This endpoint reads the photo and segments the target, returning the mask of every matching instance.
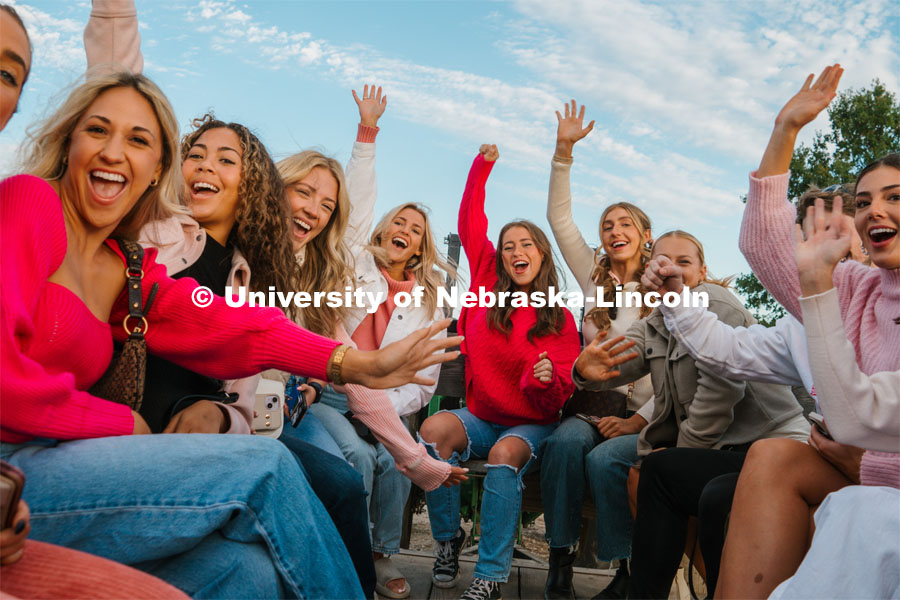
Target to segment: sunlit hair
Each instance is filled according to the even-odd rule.
[[[227,241],[243,254],[251,270],[251,286],[254,290],[267,292],[270,285],[279,291],[297,290],[298,268],[292,252],[289,225],[289,211],[282,182],[274,163],[262,142],[246,127],[237,123],[228,123],[218,120],[210,113],[192,121],[193,130],[182,139],[182,152],[186,155],[204,132],[214,129],[225,128],[235,133],[240,142],[242,151],[241,166],[241,180],[238,189],[238,200],[235,210],[235,222]],[[292,305],[285,310],[293,317],[296,312],[296,308]]]
[[[497,280],[493,290],[497,295],[501,292],[516,292],[518,288],[504,266],[502,256],[504,235],[512,228],[521,227],[527,230],[542,258],[540,269],[527,292],[541,292],[547,294],[551,286],[559,290],[559,277],[555,264],[551,245],[545,233],[532,222],[525,220],[518,220],[506,224],[501,230],[496,248],[495,265]],[[536,337],[560,334],[565,324],[565,309],[558,306],[536,308],[537,317],[535,323],[527,333],[527,339],[532,343]],[[516,308],[507,303],[502,307],[495,306],[487,309],[487,318],[489,327],[508,335],[512,328],[511,317]]]
[[[826,192],[813,185],[810,186],[808,190],[801,195],[797,203],[797,208],[796,223],[801,224],[805,218],[808,207],[813,206],[816,198],[822,198],[824,202],[824,207],[829,211],[831,211],[835,198],[842,198],[842,210],[844,214],[853,217],[856,211],[855,189],[851,183],[846,185],[842,185],[837,189],[832,191]]]
[[[642,293],[647,292],[640,283],[640,278],[650,257],[650,249],[644,242],[645,235],[651,231],[651,221],[642,209],[628,202],[619,202],[610,205],[604,210],[600,218],[601,240],[603,224],[610,212],[618,208],[624,209],[631,219],[638,232],[640,243],[639,249],[640,257],[640,267],[635,275],[638,282],[638,292]],[[594,260],[595,265],[591,275],[591,279],[597,287],[602,287],[605,291],[605,297],[610,297],[618,284],[611,274],[611,260],[602,245],[596,249]],[[607,331],[610,326],[610,320],[609,307],[596,306],[587,313],[586,318],[592,321],[599,331]],[[640,308],[639,317],[643,318],[653,311],[648,305]]]
[[[0,12],[4,12],[11,16],[14,22],[18,24],[25,34],[29,49],[29,53],[33,56],[33,45],[29,34],[20,16],[13,6],[5,3],[0,3]],[[24,77],[20,84],[20,89],[22,89],[27,81],[30,74],[30,64],[26,68]]]
[[[317,166],[326,169],[336,179],[338,190],[335,209],[325,227],[313,238],[306,243],[296,257],[301,263],[297,290],[310,292],[319,291],[343,291],[347,285],[353,283],[354,270],[353,261],[343,241],[349,221],[350,205],[343,168],[338,161],[315,150],[306,150],[281,160],[276,165],[285,187],[289,188],[303,179]],[[343,314],[345,307],[318,306],[298,311],[298,323],[316,333],[329,337],[334,337],[337,325]]]
[[[703,245],[696,237],[691,234],[681,230],[674,230],[665,233],[655,240],[653,247],[654,250],[657,244],[662,240],[671,237],[675,237],[685,239],[693,243],[697,249],[701,267],[706,265],[705,257]],[[716,278],[711,274],[707,267],[707,273],[706,278],[700,283],[709,283],[721,286],[727,288],[731,286],[734,276],[730,276],[725,278]]]
[[[183,180],[181,172],[177,121],[169,101],[157,86],[143,75],[122,71],[99,75],[88,74],[88,79],[73,89],[51,117],[30,128],[21,149],[24,153],[22,160],[23,171],[50,181],[60,180],[67,172],[68,153],[71,137],[77,124],[95,100],[108,90],[119,88],[132,88],[147,100],[153,109],[161,131],[162,152],[161,167],[158,183],[147,188],[132,209],[120,222],[111,235],[113,237],[134,238],[142,226],[150,221],[161,220],[185,211],[178,201],[183,190]]]
[[[436,267],[453,277],[456,275],[455,269],[449,264],[437,247],[430,223],[429,211],[427,207],[415,202],[410,202],[399,205],[387,213],[375,226],[370,239],[370,245],[366,247],[374,256],[377,264],[384,268],[388,267],[387,251],[381,246],[384,237],[394,219],[405,209],[412,209],[420,213],[424,220],[425,224],[420,247],[421,255],[410,258],[404,269],[410,271],[415,278],[416,285],[424,287],[424,305],[432,315],[437,309],[437,289],[443,285],[442,277]]]

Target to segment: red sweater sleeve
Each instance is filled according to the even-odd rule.
[[[192,278],[172,279],[166,275],[165,267],[155,262],[156,249],[146,249],[142,290],[145,303],[154,283],[159,283],[159,289],[147,316],[149,324],[146,338],[149,350],[158,356],[204,375],[220,379],[236,379],[256,374],[268,369],[276,369],[325,380],[327,363],[338,342],[312,333],[294,324],[279,308],[241,307],[228,306],[224,298],[213,295],[213,302],[203,309],[194,304],[191,294],[198,284]],[[110,318],[115,339],[122,341],[126,336],[122,323],[127,311],[127,297],[124,291],[113,308]],[[121,256],[117,245],[109,244]]]
[[[31,438],[76,439],[130,434],[134,428],[130,407],[95,397],[76,388],[74,375],[67,372],[52,374],[26,353],[37,332],[34,315],[38,301],[50,275],[60,267],[66,251],[66,234],[58,196],[46,182],[36,177],[23,175],[7,179],[0,183],[0,279],[3,283],[0,305],[0,410],[2,414],[2,441],[21,442]]]
[[[485,285],[493,280],[495,265],[495,248],[486,235],[488,223],[484,208],[485,204],[485,184],[495,162],[485,161],[482,155],[477,155],[470,170],[460,207],[458,226],[460,240],[469,262],[472,281],[470,289],[477,290],[479,286]]]
[[[534,377],[533,363],[527,367],[520,380],[520,388],[525,396],[535,405],[551,413],[560,410],[574,391],[575,387],[572,377],[572,367],[580,352],[580,345],[574,318],[568,310],[564,309],[565,315],[565,325],[560,335],[546,336],[535,341],[540,353],[547,351],[547,356],[553,364],[553,374],[551,381],[544,383]],[[538,362],[536,354],[534,362]]]

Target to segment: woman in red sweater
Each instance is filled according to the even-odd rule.
[[[482,508],[482,532],[475,578],[462,598],[500,598],[500,583],[507,581],[522,498],[522,476],[537,457],[540,443],[558,424],[560,410],[574,388],[570,370],[581,348],[573,317],[567,309],[559,307],[510,306],[515,303],[507,295],[504,308],[480,306],[464,309],[459,320],[459,330],[466,332],[466,408],[438,413],[423,422],[420,434],[432,453],[454,465],[472,456],[488,459]],[[460,209],[458,231],[470,265],[472,292],[492,292],[499,298],[502,292],[546,293],[559,284],[549,240],[539,228],[528,221],[514,221],[502,227],[497,250],[488,238],[484,207],[486,179],[499,155],[496,146],[483,145],[471,168]],[[435,586],[452,588],[459,576],[458,555],[466,535],[459,525],[459,488],[436,489],[426,495],[432,532],[438,547],[433,576]]]
[[[182,582],[193,573],[192,595],[227,596],[361,597],[344,546],[289,452],[274,440],[255,436],[132,436],[150,432],[145,421],[127,406],[99,398],[86,391],[104,373],[112,355],[112,338],[123,341],[129,324],[124,255],[111,237],[133,236],[147,220],[169,217],[176,209],[165,200],[177,197],[181,188],[176,118],[166,98],[154,84],[140,74],[116,73],[93,78],[75,89],[59,109],[31,138],[25,169],[31,173],[0,182],[0,278],[4,282],[0,305],[0,439],[3,458],[24,470],[30,479],[23,494],[32,511],[32,537],[109,557]],[[379,388],[423,380],[414,373],[456,353],[430,355],[456,341],[424,341],[446,322],[375,352],[356,351],[298,328],[279,309],[230,308],[217,296],[203,309],[194,304],[209,297],[194,295],[195,281],[169,279],[149,249],[143,258],[141,304],[149,308],[144,332],[149,351],[202,374],[226,380],[276,368]],[[283,505],[302,507],[284,519]],[[260,569],[248,576],[247,565]]]

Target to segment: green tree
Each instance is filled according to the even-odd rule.
[[[827,110],[831,127],[830,133],[816,132],[811,145],[800,144],[793,153],[788,193],[793,203],[812,185],[823,188],[836,183],[854,183],[856,173],[870,162],[886,154],[900,150],[900,105],[895,96],[876,78],[868,88],[850,89],[840,93]],[[739,275],[735,283],[736,290],[746,299],[749,308],[759,322],[769,326],[785,314],[785,310],[763,287],[753,273]]]

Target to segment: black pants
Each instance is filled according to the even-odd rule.
[[[361,476],[349,463],[315,446],[294,438],[283,436],[280,440],[293,452],[312,489],[327,510],[347,549],[366,598],[374,598],[376,578],[369,534],[368,499]],[[290,518],[290,510],[303,510],[303,507],[285,507],[285,518]]]
[[[709,540],[709,544],[718,548],[719,556],[724,542],[724,523],[730,508],[731,495],[722,494],[724,479],[711,489],[708,497],[703,497],[706,486],[721,476],[736,476],[743,464],[746,453],[721,450],[674,448],[650,454],[642,461],[637,500],[637,513],[633,530],[631,574],[628,594],[629,598],[667,598],[686,543],[688,517],[698,516],[702,527],[710,538],[720,537],[720,541]],[[704,559],[715,550],[704,547]],[[703,524],[708,512],[710,523]],[[718,559],[714,569],[718,574]]]

